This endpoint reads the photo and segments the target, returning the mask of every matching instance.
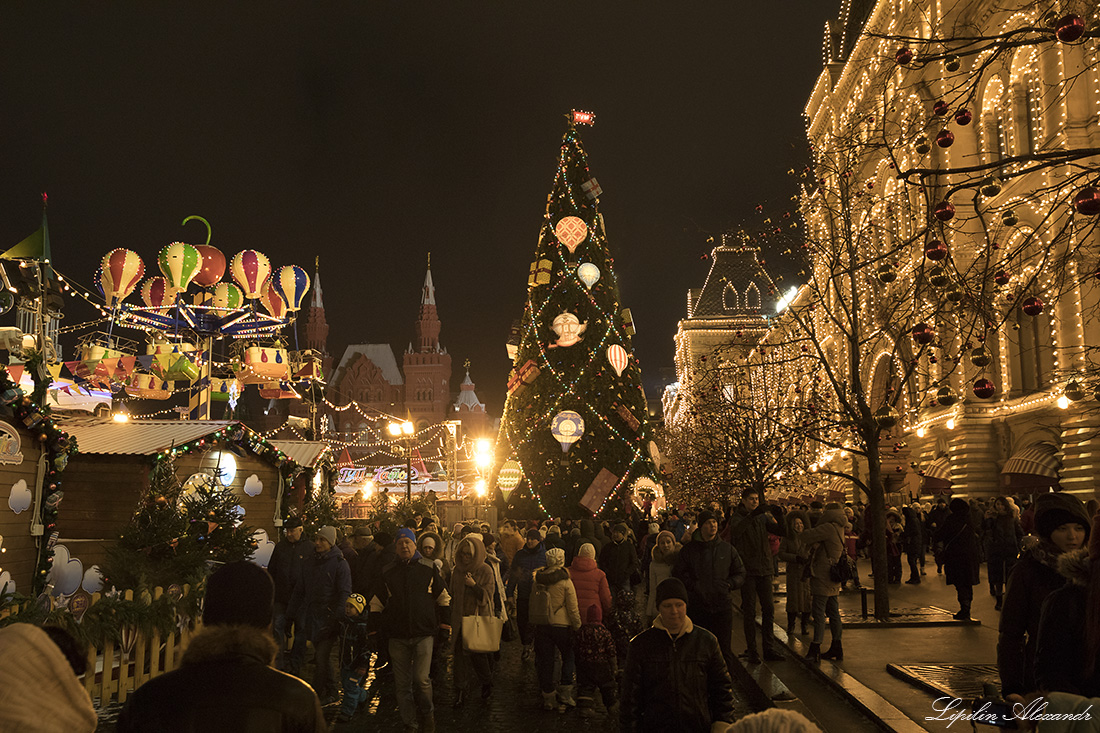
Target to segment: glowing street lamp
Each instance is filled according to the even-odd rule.
[[[403,439],[403,444],[406,455],[406,501],[411,501],[411,451],[410,438],[414,432],[414,425],[409,421],[402,422],[390,422],[388,425],[388,431],[393,437]]]

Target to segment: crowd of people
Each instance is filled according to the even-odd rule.
[[[806,655],[811,662],[844,658],[838,597],[847,584],[860,585],[859,563],[875,548],[864,506],[816,503],[787,509],[767,502],[760,492],[747,488],[736,504],[637,516],[631,521],[503,521],[496,536],[487,523],[462,523],[442,532],[437,517],[416,515],[392,534],[375,527],[322,527],[307,539],[299,519],[290,518],[265,570],[246,562],[223,565],[207,581],[202,628],[185,650],[179,668],[141,685],[123,707],[117,730],[197,730],[215,709],[238,730],[328,730],[323,708],[338,705],[337,720],[352,721],[366,697],[367,672],[392,677],[395,705],[406,731],[435,731],[435,686],[450,683],[456,708],[493,697],[502,643],[516,643],[542,694],[538,704],[548,713],[593,716],[599,700],[622,731],[738,731],[731,671],[792,653],[776,640],[773,618],[781,562],[785,567],[787,635],[809,637]],[[1001,612],[997,656],[1003,694],[1010,701],[1025,702],[1041,693],[1077,706],[1100,693],[1100,514],[1069,493],[1046,493],[1020,506],[1009,496],[982,502],[958,498],[892,508],[886,514],[887,583],[901,583],[903,554],[914,586],[935,568],[958,593],[960,619],[969,619],[981,562],[986,564],[989,590]],[[69,730],[90,730],[95,714],[76,679],[84,656],[64,633],[16,624],[3,629],[3,651],[48,669],[60,696],[68,699]],[[734,601],[737,595],[744,624],[745,651],[733,650]],[[314,652],[311,685],[302,680],[308,643]],[[831,644],[823,650],[827,624]]]

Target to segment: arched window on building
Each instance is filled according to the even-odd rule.
[[[1020,307],[1016,307],[1011,312],[1006,333],[1009,356],[1009,397],[1023,396],[1044,390],[1048,385],[1054,369],[1054,351],[1051,335],[1051,323],[1049,313],[1045,310],[1037,316],[1030,316],[1023,313]]]
[[[728,282],[722,292],[722,306],[724,310],[729,311],[737,310],[739,307],[739,298],[738,291],[734,288],[732,283]]]
[[[762,297],[754,281],[749,283],[744,294],[744,307],[748,310],[760,310],[762,306]]]
[[[981,146],[984,156],[988,162],[996,162],[1013,154],[1013,137],[1010,125],[1005,124],[1008,112],[1007,95],[1003,81],[998,77],[993,76],[986,85],[982,98],[981,133]]]

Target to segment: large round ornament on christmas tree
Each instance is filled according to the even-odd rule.
[[[1074,201],[1074,205],[1078,213],[1087,216],[1095,216],[1100,215],[1100,190],[1093,187],[1087,187],[1080,190],[1075,196]]]
[[[511,493],[518,485],[523,477],[522,465],[517,461],[513,459],[508,459],[502,466],[498,473],[497,484],[506,502],[509,498]]]
[[[580,265],[577,272],[579,278],[586,287],[590,289],[600,279],[600,270],[596,265],[587,262]]]
[[[562,411],[557,414],[552,421],[551,432],[561,445],[563,453],[567,453],[574,443],[578,441],[584,434],[584,420],[576,411]]]
[[[932,343],[935,339],[935,333],[931,326],[922,322],[914,326],[911,330],[911,335],[918,344],[925,345]]]
[[[171,288],[180,291],[185,290],[202,268],[203,257],[199,250],[193,245],[181,242],[175,242],[162,248],[158,256],[158,267]]]
[[[583,219],[575,216],[565,216],[555,226],[555,235],[559,241],[567,247],[571,253],[588,237],[588,228]]]
[[[621,345],[616,344],[609,347],[607,351],[608,360],[619,377],[629,364],[629,357],[626,351]]]
[[[940,405],[946,407],[954,405],[957,401],[957,397],[949,386],[944,385],[938,390],[936,396],[936,402]]]
[[[256,250],[245,250],[234,255],[230,264],[230,269],[233,279],[242,289],[246,298],[251,299],[259,298],[262,294],[262,290],[271,273],[271,267],[270,262],[266,256]]]

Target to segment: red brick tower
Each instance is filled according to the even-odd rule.
[[[451,357],[439,343],[441,324],[437,312],[434,286],[431,275],[429,254],[428,268],[423,287],[419,315],[415,325],[416,347],[412,343],[404,354],[403,367],[405,382],[405,407],[418,429],[430,424],[440,422],[450,417],[448,410],[450,403],[449,383],[451,374]]]
[[[307,314],[306,329],[306,347],[321,355],[323,371],[326,381],[332,378],[332,357],[327,348],[327,339],[329,328],[325,316],[322,290],[319,271],[319,256],[315,262],[315,272],[312,284],[312,300]]]

